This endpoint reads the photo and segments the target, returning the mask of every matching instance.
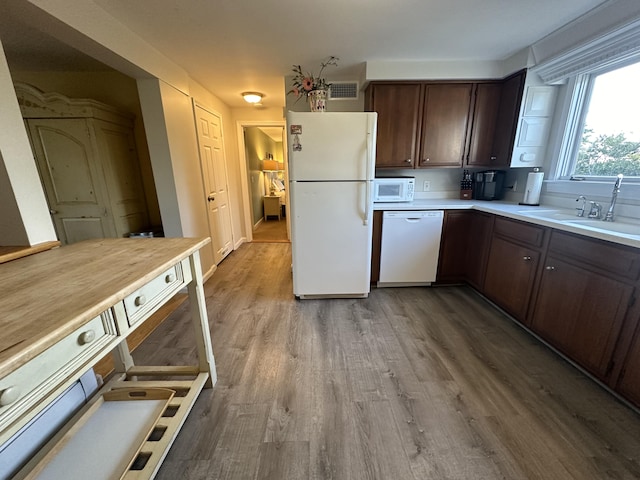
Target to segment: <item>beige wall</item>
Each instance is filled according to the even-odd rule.
[[[0,245],[9,246],[32,245],[57,239],[49,213],[43,190],[41,186],[26,131],[13,87],[11,75],[0,42],[0,116]]]

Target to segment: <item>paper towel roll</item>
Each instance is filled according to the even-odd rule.
[[[530,172],[528,176],[525,188],[524,199],[522,203],[524,205],[539,205],[539,200],[544,176],[544,172]]]

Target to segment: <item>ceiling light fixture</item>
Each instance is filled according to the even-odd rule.
[[[260,103],[264,95],[258,92],[243,92],[242,95],[244,99],[247,103],[254,104]]]

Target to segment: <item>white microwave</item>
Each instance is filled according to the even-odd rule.
[[[382,177],[373,179],[374,189],[373,202],[408,202],[413,201],[414,197],[415,181],[415,177]]]

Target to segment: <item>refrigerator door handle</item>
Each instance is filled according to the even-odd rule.
[[[363,225],[366,226],[368,225],[370,213],[371,203],[370,199],[371,187],[371,181],[366,181],[365,202],[365,208],[364,212]]]
[[[373,157],[374,153],[372,147],[372,142],[373,138],[372,133],[373,129],[371,124],[372,120],[369,118],[369,126],[367,130],[366,153],[366,188],[365,209],[363,221],[363,225],[368,225],[370,215],[371,203],[371,192],[372,174],[371,169],[373,161]]]

